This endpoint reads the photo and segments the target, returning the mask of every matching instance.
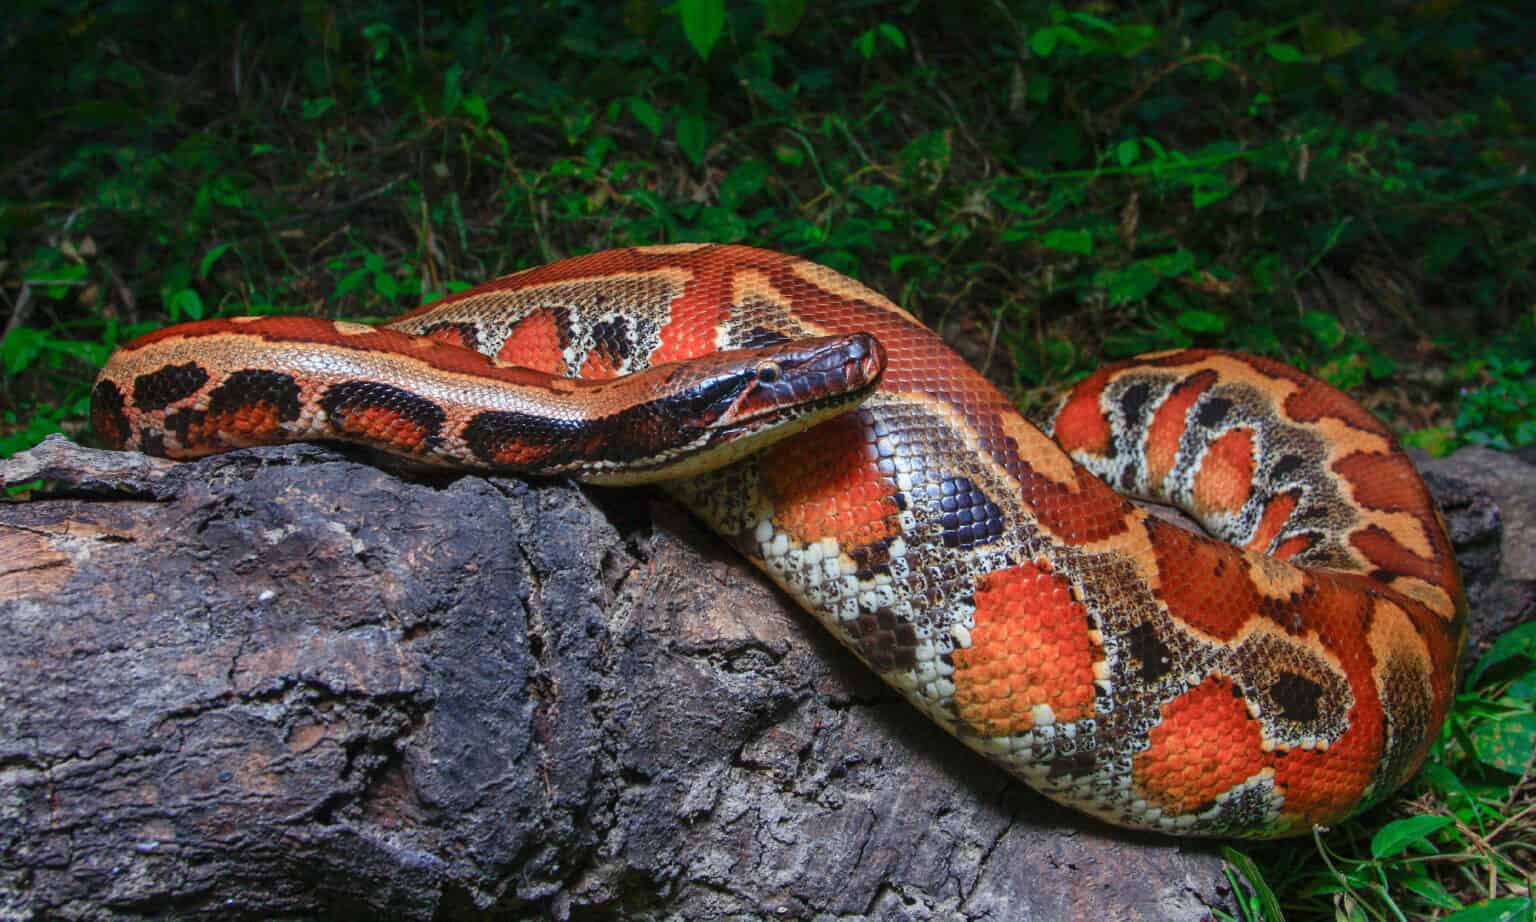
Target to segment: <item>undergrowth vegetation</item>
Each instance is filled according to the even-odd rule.
[[[607,246],[689,240],[737,241],[795,252],[853,274],[914,311],[1029,410],[1105,359],[1198,343],[1275,355],[1355,392],[1415,445],[1438,454],[1472,442],[1513,449],[1536,443],[1536,197],[1532,193],[1536,24],[1513,8],[1444,0],[1331,13],[1314,3],[1085,5],[865,0],[665,0],[254,5],[17,0],[0,13],[0,99],[6,130],[0,133],[0,457],[60,430],[82,437],[92,374],[116,344],[171,321],[245,314],[304,313],[377,320],[500,273]],[[1245,918],[1488,919],[1530,917],[1533,637],[1477,674],[1416,793],[1374,816],[1301,847],[1244,848],[1229,855]]]

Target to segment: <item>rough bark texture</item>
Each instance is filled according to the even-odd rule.
[[[181,466],[53,441],[0,466],[3,482],[44,481],[30,501],[0,507],[0,918],[375,916],[386,918],[575,918],[1206,919],[1230,898],[1212,845],[1124,833],[1058,809],[931,727],[746,566],[656,494],[471,477],[404,478],[309,445],[241,452]],[[1435,480],[1487,594],[1499,582],[1498,513],[1487,493],[1445,476]]]

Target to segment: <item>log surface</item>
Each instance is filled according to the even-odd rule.
[[[583,490],[564,483],[458,476],[401,477],[323,447],[299,446],[244,451],[183,465],[83,448],[58,438],[0,465],[0,481],[42,483],[28,501],[0,505],[0,918],[375,916],[382,918],[785,918],[1202,920],[1231,900],[1216,847],[1124,832],[1057,808],[932,727],[747,566],[655,492]],[[1469,553],[1498,556],[1499,518],[1486,494],[1444,473],[1436,487],[1456,495],[1450,514]]]

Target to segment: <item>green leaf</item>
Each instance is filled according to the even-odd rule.
[[[221,256],[234,246],[233,241],[213,246],[204,256],[199,265],[198,275],[199,279],[206,279],[208,272]]]
[[[694,239],[723,242],[734,242],[744,240],[747,236],[750,229],[744,220],[737,214],[727,209],[719,207],[705,207],[700,213],[700,228],[702,235]]]
[[[49,336],[47,331],[23,326],[12,329],[0,344],[0,359],[8,376],[14,376],[27,368],[43,351],[45,343]]]
[[[319,98],[304,100],[301,106],[301,115],[304,120],[309,121],[318,119],[335,106],[336,102],[335,98],[330,96],[319,97]]]
[[[490,119],[487,102],[482,95],[471,95],[464,97],[460,107],[467,116],[478,125],[483,126],[487,124]]]
[[[1051,249],[1071,253],[1084,255],[1089,254],[1093,251],[1093,238],[1091,232],[1084,230],[1068,230],[1058,229],[1047,232],[1042,238],[1043,245]]]
[[[638,97],[631,97],[628,106],[631,115],[654,135],[659,135],[662,127],[662,117],[653,105],[645,99]]]
[[[1517,656],[1536,658],[1536,622],[1527,622],[1501,635],[1480,658],[1467,677],[1466,684],[1469,689],[1490,669]]]
[[[1178,314],[1175,321],[1178,326],[1193,333],[1206,333],[1211,334],[1223,332],[1226,328],[1227,324],[1226,318],[1216,313],[1200,310],[1188,310]]]
[[[1440,882],[1432,878],[1424,877],[1411,877],[1402,882],[1402,886],[1416,894],[1428,904],[1434,908],[1454,910],[1460,908],[1461,904]]]
[[[1120,270],[1109,270],[1096,273],[1093,280],[1094,284],[1107,289],[1112,303],[1118,305],[1138,301],[1150,294],[1160,284],[1160,275],[1143,261],[1132,264]]]
[[[1132,138],[1121,141],[1116,147],[1116,158],[1121,167],[1128,167],[1137,161],[1140,151],[1140,145],[1138,139]]]
[[[854,39],[853,45],[863,59],[868,60],[872,58],[876,49],[876,38],[874,30],[870,29],[863,32]]]
[[[447,67],[443,75],[443,87],[440,111],[445,114],[451,114],[457,110],[463,97],[462,86],[463,65],[455,63]]]
[[[752,159],[743,162],[730,172],[720,184],[719,197],[721,204],[735,210],[748,198],[760,191],[766,180],[768,173],[768,167],[762,160]]]
[[[1488,901],[1443,917],[1440,922],[1531,922],[1536,906],[1531,899],[1524,897],[1510,897]]]
[[[701,59],[707,59],[712,49],[722,34],[725,17],[725,0],[679,0],[678,7],[685,35],[687,39]]]
[[[1250,891],[1261,912],[1258,918],[1269,920],[1280,920],[1284,918],[1278,899],[1253,860],[1245,854],[1229,846],[1223,846],[1221,850],[1222,856],[1231,871],[1235,871],[1241,881]]]
[[[1427,839],[1436,832],[1453,823],[1452,817],[1420,815],[1392,821],[1380,829],[1372,838],[1371,849],[1373,857],[1379,860],[1397,855],[1413,844]]]
[[[1450,428],[1445,426],[1422,428],[1403,435],[1403,443],[1409,446],[1418,448],[1435,457],[1442,457],[1450,452],[1455,446],[1454,435]]]
[[[1183,248],[1138,261],[1162,277],[1174,277],[1189,271],[1194,268],[1195,261],[1192,252]]]
[[[1307,311],[1301,318],[1302,324],[1319,344],[1329,349],[1337,347],[1345,339],[1345,332],[1337,320],[1331,315],[1321,311]]]
[[[1519,776],[1530,765],[1536,740],[1536,714],[1517,714],[1500,719],[1485,721],[1476,725],[1471,733],[1474,750],[1482,763]]]
[[[194,289],[186,288],[177,291],[169,297],[167,304],[169,312],[173,320],[185,317],[195,320],[202,319],[204,312],[204,305],[198,293]]]
[[[1049,57],[1056,48],[1061,36],[1060,30],[1055,27],[1047,27],[1036,32],[1031,36],[1029,42],[1031,51],[1036,55],[1043,58]]]
[[[896,26],[890,23],[881,23],[877,28],[880,35],[892,46],[903,51],[907,50],[907,42],[904,33]]]
[[[369,269],[365,266],[353,270],[343,277],[336,287],[333,293],[333,298],[340,299],[352,291],[372,274]]]
[[[1210,172],[1195,172],[1183,180],[1192,190],[1192,202],[1195,208],[1200,209],[1229,196],[1233,189],[1222,174]]]
[[[703,117],[690,113],[679,119],[675,127],[675,138],[684,154],[696,165],[702,165],[709,140],[709,128]]]
[[[1101,18],[1085,12],[1074,12],[1070,15],[1072,20],[1111,35],[1115,34],[1119,28],[1114,24]]]
[[[1293,45],[1286,43],[1275,42],[1267,44],[1266,51],[1270,57],[1282,63],[1298,63],[1305,61],[1305,55]]]
[[[806,0],[764,0],[764,33],[771,36],[785,36],[793,32],[803,16],[806,6]]]
[[[374,287],[376,292],[389,300],[394,300],[398,293],[398,284],[394,277],[385,273],[375,273],[374,278]]]
[[[805,153],[801,148],[786,144],[780,144],[775,147],[774,152],[775,159],[779,162],[788,166],[797,167],[804,163]]]

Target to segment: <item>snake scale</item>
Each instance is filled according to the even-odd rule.
[[[123,347],[104,368],[93,396],[93,426],[111,445],[179,458],[299,438],[356,441],[428,463],[620,482],[658,481],[804,606],[880,676],[943,728],[1050,797],[1117,824],[1183,834],[1276,837],[1339,821],[1388,795],[1417,770],[1449,709],[1465,626],[1465,600],[1444,524],[1424,485],[1386,428],[1346,395],[1285,365],[1257,357],[1195,349],[1151,355],[1096,371],[1062,399],[1047,433],[1025,421],[1001,394],[904,310],[844,275],[792,256],[740,246],[693,244],[604,251],[527,270],[436,301],[377,328],[305,318],[242,318],[173,326]],[[1212,536],[1192,534],[1132,504],[1119,492],[1183,508]]]

